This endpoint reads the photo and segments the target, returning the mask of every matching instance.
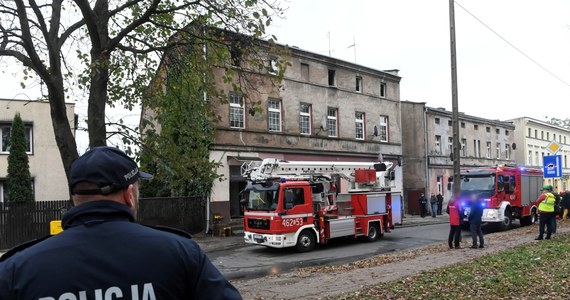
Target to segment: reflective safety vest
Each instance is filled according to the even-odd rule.
[[[554,207],[555,203],[555,196],[551,193],[546,193],[546,198],[541,202],[540,203],[538,207],[539,211],[548,212],[553,212],[555,211]]]

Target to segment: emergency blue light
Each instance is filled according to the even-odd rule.
[[[282,178],[284,177],[280,178],[280,180],[282,183],[286,182],[286,178]]]

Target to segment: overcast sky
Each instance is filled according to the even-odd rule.
[[[545,116],[570,119],[570,0],[462,0],[456,2],[455,13],[459,111],[479,117],[503,120],[525,116],[543,120]],[[428,106],[452,109],[451,88],[449,10],[449,0],[290,0],[285,3],[288,8],[285,20],[277,20],[269,32],[277,36],[278,42],[320,54],[328,55],[378,70],[399,69],[402,79],[400,85],[401,99],[417,102],[427,102]],[[355,40],[356,48],[348,48]]]
[[[455,4],[459,110],[467,114],[485,118],[503,120],[525,116],[542,120],[546,117],[570,118],[570,0],[460,0]],[[284,18],[276,20],[268,32],[276,35],[279,43],[293,45],[305,50],[331,56],[379,70],[399,69],[401,100],[425,102],[432,107],[443,107],[451,111],[451,85],[449,19],[449,0],[286,0],[282,6],[289,7]],[[1,98],[34,99],[39,96],[37,87],[20,89],[21,69],[0,63]],[[138,114],[127,113],[135,125],[138,121]],[[85,105],[77,102],[77,112],[85,111]]]

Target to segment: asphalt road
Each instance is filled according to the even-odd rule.
[[[416,248],[427,245],[443,243],[447,241],[449,227],[448,223],[422,226],[398,228],[386,234],[379,240],[375,242],[368,242],[358,239],[341,238],[320,246],[312,252],[304,253],[297,253],[293,248],[276,249],[252,245],[235,249],[231,249],[207,254],[216,267],[229,279],[236,279],[255,278],[277,273],[291,272],[294,268],[322,265],[337,265],[344,264],[376,255],[390,252]],[[470,238],[469,231],[463,231],[463,238]]]

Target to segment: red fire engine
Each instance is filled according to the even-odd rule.
[[[242,194],[242,203],[244,207],[244,238],[246,243],[278,248],[295,247],[299,252],[312,251],[317,244],[324,244],[335,237],[364,237],[370,241],[374,241],[392,228],[391,189],[395,174],[392,162],[374,163],[305,161],[286,161],[274,159],[264,159],[260,165],[249,164],[243,166],[242,173],[249,181]],[[339,194],[337,188],[341,180],[349,183],[347,194]]]
[[[543,182],[543,173],[541,169],[536,169],[519,166],[506,166],[488,167],[481,167],[465,169],[461,170],[461,191],[460,195],[462,205],[466,206],[466,214],[468,214],[470,209],[466,203],[470,198],[477,197],[484,200],[485,207],[483,212],[482,221],[497,226],[503,230],[510,228],[512,224],[513,219],[519,219],[522,226],[530,225],[536,222],[537,218],[537,209],[536,200],[540,194],[540,190]]]

